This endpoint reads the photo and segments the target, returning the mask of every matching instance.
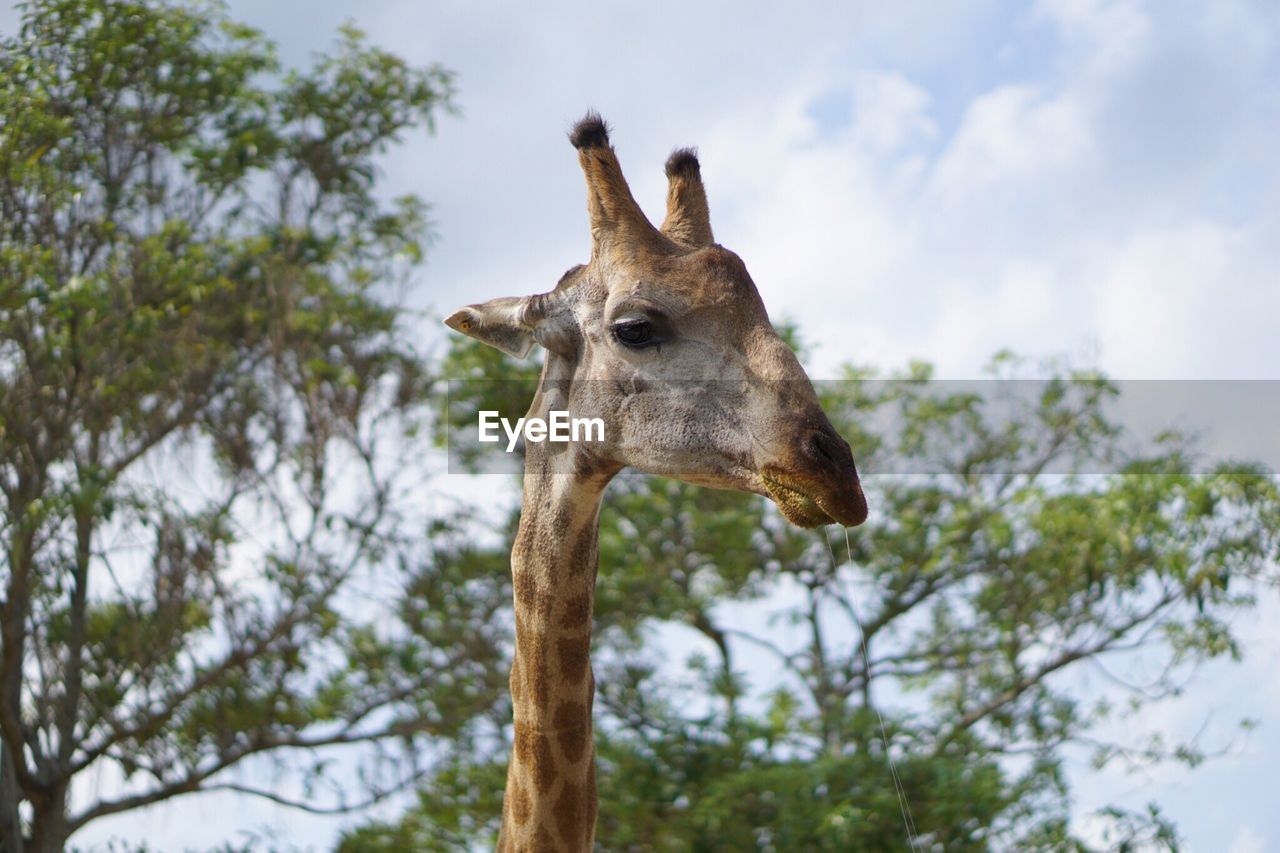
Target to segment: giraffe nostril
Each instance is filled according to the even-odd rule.
[[[821,431],[816,431],[811,435],[809,443],[811,454],[818,460],[837,467],[842,466],[842,458],[845,454],[840,453],[841,449],[838,444],[839,440]]]

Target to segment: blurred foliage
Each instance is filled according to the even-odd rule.
[[[249,788],[225,771],[256,756],[273,756],[277,783],[264,795],[323,808],[351,807],[416,777],[415,741],[432,735],[455,741],[502,688],[491,675],[506,637],[490,627],[492,611],[507,601],[507,583],[488,554],[475,559],[442,535],[425,546],[399,457],[413,448],[413,419],[429,383],[425,362],[405,342],[399,291],[430,237],[425,204],[412,196],[387,200],[377,185],[377,156],[452,106],[453,77],[440,67],[417,68],[369,44],[351,27],[306,70],[283,70],[264,36],[227,18],[217,3],[150,0],[35,0],[19,5],[20,31],[0,38],[0,619],[0,849],[60,851],[73,832],[93,820],[195,790]],[[128,785],[80,785],[71,799],[73,780],[118,776]],[[360,761],[317,749],[366,744]],[[423,613],[424,602],[452,601],[446,610]],[[375,576],[382,581],[378,598],[362,592]]]
[[[820,396],[866,473],[910,462],[915,473],[865,479],[873,517],[859,530],[814,532],[792,529],[765,500],[623,472],[610,487],[603,509],[594,652],[601,850],[904,850],[910,836],[924,849],[1093,849],[1076,833],[1065,766],[1070,761],[1137,768],[1169,760],[1195,766],[1220,745],[1177,739],[1141,725],[1144,710],[1185,690],[1198,662],[1241,653],[1231,620],[1270,581],[1280,546],[1280,491],[1269,472],[1248,464],[1223,464],[1207,474],[1191,474],[1191,447],[1174,435],[1164,436],[1143,456],[1126,455],[1126,434],[1106,413],[1120,389],[1097,374],[1064,370],[1010,402],[934,380],[928,365],[879,379],[868,369],[847,368],[839,382],[819,383]],[[508,732],[495,732],[485,749],[448,764],[424,783],[418,805],[399,819],[348,831],[339,850],[486,848],[496,837]],[[1154,807],[1138,813],[1111,808],[1090,817],[1091,832],[1110,849],[1179,849],[1174,825]],[[472,376],[531,378],[535,368],[459,338],[445,360]],[[506,400],[513,386],[468,382],[468,404],[522,413],[529,400]],[[1104,666],[1113,689],[1082,691],[1076,672]],[[995,379],[1017,376],[1019,363],[1004,353],[991,365]],[[671,644],[695,649],[686,660],[666,661]]]

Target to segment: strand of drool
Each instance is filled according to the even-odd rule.
[[[884,718],[878,707],[873,705],[877,718],[886,757],[905,828],[908,836],[909,849],[913,850],[917,849],[918,832],[891,751]],[[870,678],[870,664],[864,629],[860,618],[850,603],[850,612],[855,621],[859,636],[860,650],[863,658],[865,677]],[[827,547],[832,562],[833,572],[837,567],[837,562],[829,539],[824,533],[822,537]],[[848,563],[852,564],[852,550],[847,526],[844,531]]]

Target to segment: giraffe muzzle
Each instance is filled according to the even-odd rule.
[[[801,527],[814,527],[833,523],[855,527],[867,520],[868,508],[850,447],[828,423],[809,431],[803,440],[794,466],[768,465],[761,469],[761,479],[767,491],[789,522]]]

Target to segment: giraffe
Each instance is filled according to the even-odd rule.
[[[756,288],[739,256],[714,243],[699,162],[693,149],[676,149],[667,161],[667,212],[660,229],[650,224],[632,196],[600,115],[590,111],[569,134],[586,178],[592,247],[589,263],[571,268],[550,292],[522,297],[502,297],[463,308],[444,320],[447,326],[523,359],[536,341],[547,353],[528,417],[547,418],[552,409],[605,420],[603,442],[527,443],[521,517],[511,556],[517,645],[510,677],[515,734],[504,798],[498,850],[575,853],[593,848],[597,807],[592,726],[594,683],[589,657],[601,498],[608,483],[624,466],[701,485],[758,493],[772,499],[789,522],[806,528],[832,523],[854,526],[866,519],[867,507],[849,446],[834,430],[797,358],[772,327]]]

